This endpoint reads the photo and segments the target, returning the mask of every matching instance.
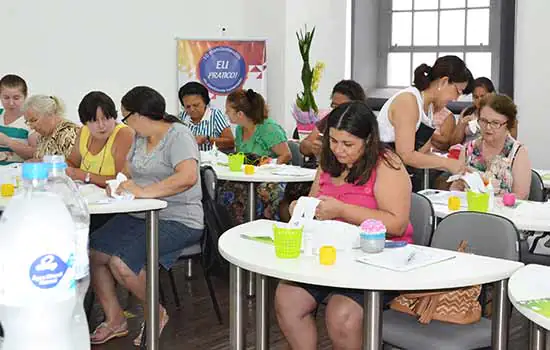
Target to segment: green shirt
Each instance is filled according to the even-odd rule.
[[[286,133],[280,125],[270,118],[268,118],[262,122],[264,123],[257,125],[253,135],[247,140],[243,142],[243,130],[241,126],[237,126],[235,142],[237,152],[250,153],[256,154],[259,156],[268,156],[273,158],[277,158],[277,153],[273,152],[272,147],[287,141]]]
[[[9,125],[5,125],[4,118],[4,110],[0,107],[0,132],[4,134],[10,138],[18,141],[24,143],[28,143],[29,129],[25,123],[23,117],[21,117]],[[16,162],[22,162],[23,160],[9,148],[4,146],[0,145],[0,165],[5,165]]]

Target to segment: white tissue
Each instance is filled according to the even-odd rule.
[[[487,192],[487,189],[481,176],[479,172],[473,172],[460,175],[454,175],[448,178],[447,182],[452,182],[460,179],[467,183],[469,189],[474,192],[483,193]]]
[[[472,134],[475,134],[480,128],[477,119],[473,119],[475,120],[471,120],[468,122],[468,126]]]
[[[115,179],[105,181],[110,188],[110,194],[112,198],[119,199],[131,200],[135,198],[133,194],[126,191],[125,191],[121,194],[117,194],[116,192],[118,188],[119,185],[123,182],[127,181],[128,179],[124,174],[119,172],[116,177]]]
[[[315,212],[316,208],[320,202],[320,200],[314,197],[306,197],[304,196],[299,198],[294,209],[292,216],[290,220],[290,225],[293,227],[299,227],[305,225],[306,221],[313,220],[315,216]]]

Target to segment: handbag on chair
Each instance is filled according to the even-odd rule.
[[[390,308],[394,310],[418,317],[418,321],[423,324],[428,324],[433,320],[456,324],[470,324],[478,322],[481,318],[481,305],[478,299],[481,291],[481,285],[477,285],[455,289],[438,290],[430,292],[408,293],[402,294],[394,299],[391,303]],[[464,252],[467,246],[467,241],[461,241],[457,250],[460,252]]]

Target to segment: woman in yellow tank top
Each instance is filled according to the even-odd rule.
[[[85,183],[92,183],[105,188],[107,180],[115,178],[117,173],[123,170],[126,161],[126,157],[132,144],[134,137],[133,131],[124,125],[116,122],[117,114],[114,102],[111,98],[102,92],[96,91],[87,94],[81,102],[78,109],[80,120],[84,126],[81,129],[68,160],[67,174],[74,180],[79,180]]]

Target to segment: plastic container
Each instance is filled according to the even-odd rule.
[[[466,194],[467,202],[467,206],[469,211],[483,212],[487,212],[489,208],[490,195],[488,192],[484,193],[473,192],[468,190]]]
[[[23,165],[23,191],[15,196],[7,205],[0,222],[0,321],[4,334],[2,350],[26,350],[30,349],[53,350],[77,350],[90,349],[89,337],[75,338],[73,314],[77,300],[74,264],[75,246],[75,225],[67,208],[60,196],[47,190],[48,169],[44,163],[28,163]]]
[[[456,211],[460,209],[461,207],[461,202],[459,197],[455,196],[449,196],[448,201],[448,209],[454,211]]]
[[[302,239],[303,227],[297,228],[292,228],[280,227],[274,224],[273,226],[275,253],[278,258],[282,258],[286,259],[295,258],[299,257],[302,243]]]
[[[372,219],[367,219],[361,224],[360,243],[361,248],[363,252],[370,253],[378,253],[383,251],[385,246],[386,228],[382,222],[378,220]]]
[[[232,154],[228,155],[228,162],[229,168],[230,170],[235,172],[242,171],[242,167],[244,163],[244,159],[245,157],[243,153],[234,153],[236,154]]]
[[[336,259],[336,250],[334,246],[323,246],[319,248],[319,256],[320,264],[325,265],[332,265],[335,263]]]

